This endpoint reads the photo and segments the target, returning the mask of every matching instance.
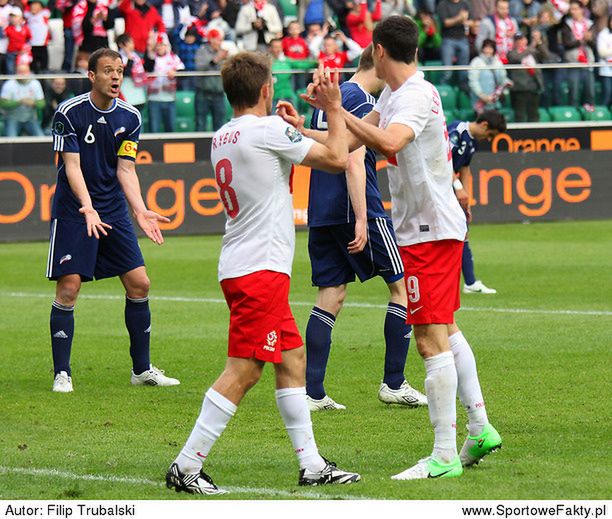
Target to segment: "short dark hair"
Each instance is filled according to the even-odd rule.
[[[357,72],[362,71],[366,71],[370,70],[374,68],[373,55],[373,45],[369,44],[362,52],[360,56],[358,65]]]
[[[507,125],[505,117],[502,113],[496,110],[487,110],[479,114],[476,120],[476,123],[487,122],[488,124],[488,129],[492,130],[496,130],[501,133],[505,133],[507,129]]]
[[[115,40],[117,46],[122,47],[126,45],[130,40],[133,40],[132,36],[126,33],[122,33],[122,34],[117,36]]]
[[[97,72],[97,64],[100,59],[104,57],[109,57],[113,59],[122,59],[119,53],[111,49],[107,48],[100,48],[92,53],[89,57],[88,64],[88,70],[93,72]]]
[[[496,53],[497,49],[496,43],[494,40],[490,39],[486,39],[482,42],[481,47],[480,51],[481,50],[482,50],[486,47],[491,47]]]
[[[418,45],[418,27],[412,19],[403,16],[395,15],[389,17],[378,23],[373,32],[373,45],[381,45],[393,60],[410,64],[414,62],[416,58],[416,52]]]
[[[272,38],[268,43],[268,47],[271,47],[274,42],[280,42],[282,45],[282,39],[280,38]]]
[[[259,101],[261,89],[267,82],[271,81],[271,66],[270,57],[258,52],[240,52],[227,60],[223,65],[221,69],[221,73],[223,88],[230,104],[234,108],[249,108],[255,106]]]

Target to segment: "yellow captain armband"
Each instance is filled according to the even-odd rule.
[[[137,142],[126,140],[122,142],[122,143],[117,154],[118,157],[129,157],[135,160],[138,146]]]

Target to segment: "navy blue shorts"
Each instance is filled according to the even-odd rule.
[[[144,260],[138,244],[137,237],[132,222],[128,217],[120,220],[109,223],[113,229],[107,229],[108,236],[101,235],[99,240],[94,237],[88,237],[86,224],[62,219],[54,219],[51,223],[51,232],[46,277],[52,280],[56,280],[62,276],[70,274],[80,274],[82,281],[89,281],[117,276],[144,265]]]
[[[311,262],[313,286],[322,287],[337,286],[355,281],[356,276],[363,282],[376,276],[381,276],[388,284],[403,278],[403,266],[397,246],[391,219],[384,217],[368,220],[368,241],[364,249],[361,253],[354,255],[349,254],[347,249],[348,245],[354,238],[354,223],[341,224],[323,227],[310,227],[308,248]]]

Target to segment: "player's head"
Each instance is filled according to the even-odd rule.
[[[118,97],[123,79],[123,74],[124,66],[120,54],[113,50],[106,48],[101,48],[92,53],[89,58],[88,65],[88,76],[92,84],[92,90],[104,97],[113,99]]]
[[[373,32],[373,60],[377,73],[381,79],[385,79],[385,72],[389,66],[393,66],[397,62],[410,65],[416,62],[416,57],[418,42],[418,28],[415,22],[411,18],[395,15],[389,17],[378,23]]]
[[[254,52],[241,52],[228,59],[222,66],[221,73],[223,87],[229,102],[234,110],[242,110],[254,107],[260,103],[264,103],[268,115],[272,113],[273,86],[270,60],[269,56]]]
[[[492,140],[497,135],[501,133],[505,133],[507,128],[506,120],[503,114],[496,110],[488,110],[481,113],[477,118],[475,122],[475,127],[472,133],[475,138],[480,141],[483,140]]]
[[[373,59],[373,47],[371,43],[365,48],[360,56],[359,63],[357,69],[357,73],[365,77],[368,84],[364,86],[368,92],[374,95],[380,92],[384,87],[384,81],[377,77]]]

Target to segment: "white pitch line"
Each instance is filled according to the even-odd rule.
[[[80,474],[54,469],[45,469],[12,467],[0,466],[0,474],[15,474],[31,476],[53,477],[72,480],[85,481],[93,481],[139,485],[144,485],[156,487],[165,487],[164,483],[160,481],[156,481],[143,478],[116,476],[93,474]],[[355,500],[374,499],[370,497],[346,495],[340,495],[332,493],[326,494],[308,491],[301,491],[291,492],[278,489],[250,487],[229,487],[223,486],[230,494],[234,493],[243,494],[255,494],[273,497],[283,497],[297,499],[301,498],[314,499],[334,499]]]
[[[506,313],[517,314],[534,314],[557,315],[586,316],[612,316],[612,311],[604,310],[540,309],[516,308],[478,307],[462,306],[460,311],[475,312]],[[219,298],[213,298],[174,296],[153,295],[152,299],[157,301],[221,304],[226,304],[226,300]],[[0,292],[0,297],[37,298],[41,298],[52,299],[53,293]],[[78,297],[82,299],[103,300],[122,300],[126,298],[122,295],[102,294],[82,294]],[[343,305],[344,307],[367,308],[373,308],[382,309],[387,308],[387,304],[376,304],[361,302],[348,302]],[[303,301],[290,301],[290,304],[296,306],[313,306],[313,301],[305,302]]]

